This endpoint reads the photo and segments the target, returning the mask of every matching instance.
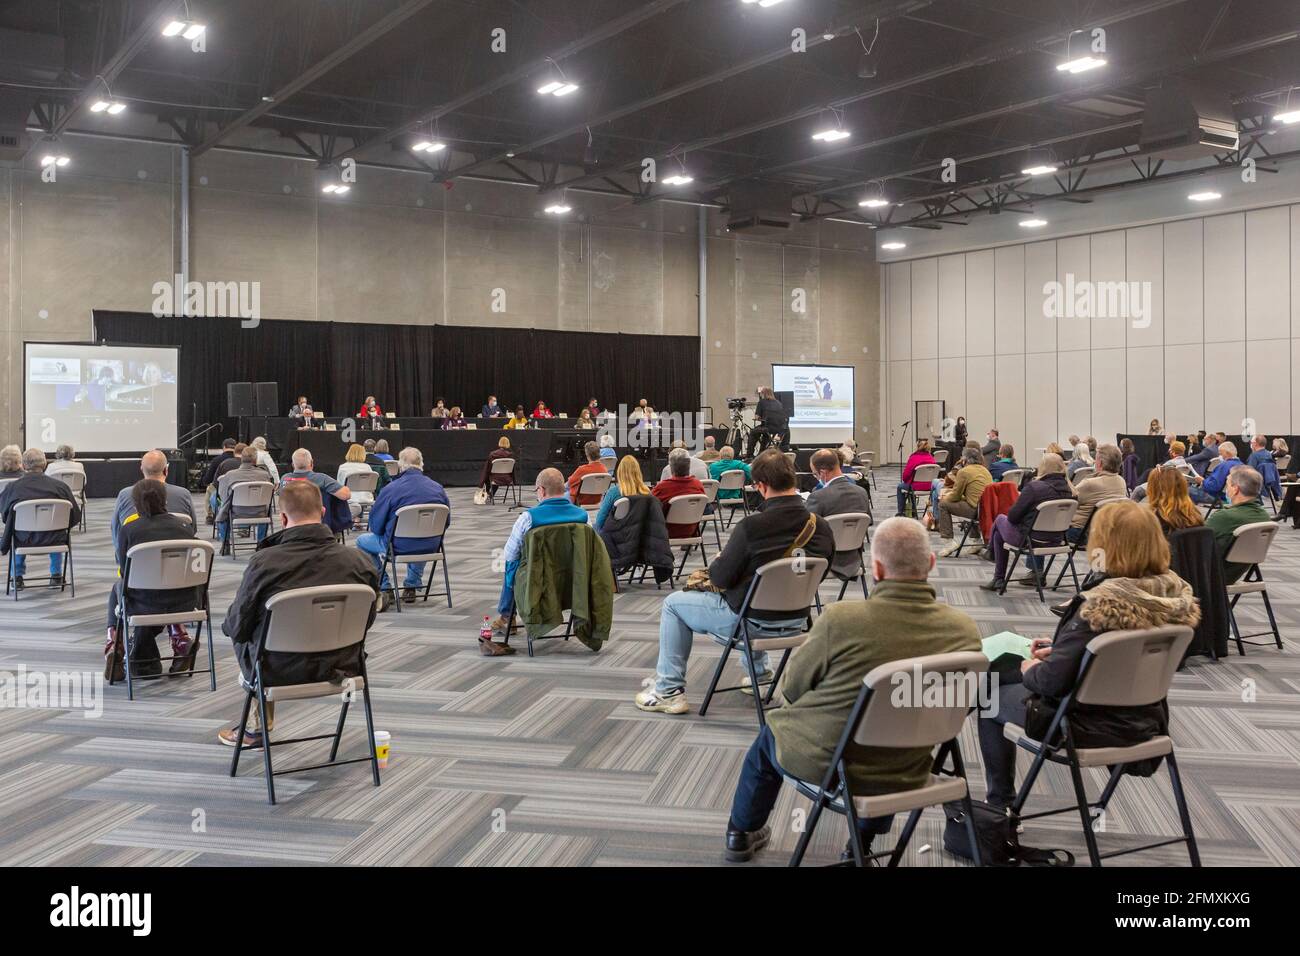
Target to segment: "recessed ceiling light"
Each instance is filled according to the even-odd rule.
[[[565,204],[555,204],[545,208],[545,212],[552,215],[561,215],[566,214],[571,211],[571,207]]]
[[[1022,174],[1033,176],[1044,175],[1056,172],[1059,167],[1054,164],[1038,164],[1022,169]]]
[[[880,249],[888,251],[894,251],[906,248],[906,244],[902,242],[893,241],[882,243]]]
[[[1058,64],[1056,69],[1061,72],[1067,72],[1074,74],[1085,72],[1107,65],[1107,60],[1090,56],[1083,56]]]
[[[1019,221],[1019,226],[1023,228],[1038,228],[1048,224],[1046,220],[1034,218]]]
[[[1277,114],[1273,117],[1275,121],[1287,124],[1292,124],[1300,122],[1300,110],[1294,110]]]
[[[860,201],[858,205],[861,207],[872,208],[878,208],[890,205],[890,202],[886,199],[877,197]]]
[[[831,142],[838,141],[849,138],[852,134],[848,131],[839,128],[824,130],[812,134],[812,139],[824,142]]]
[[[1188,199],[1192,201],[1201,202],[1216,200],[1222,198],[1219,192],[1208,190],[1189,194]]]

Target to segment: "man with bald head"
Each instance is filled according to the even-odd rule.
[[[155,449],[147,452],[142,456],[140,469],[142,477],[162,482],[166,490],[166,505],[168,513],[188,516],[193,527],[196,520],[191,493],[187,489],[167,482],[169,462],[163,452]],[[115,550],[122,525],[137,512],[132,495],[132,485],[120,490],[116,500],[110,526],[111,539]]]
[[[250,444],[241,446],[236,459],[238,463],[236,467],[221,474],[217,481],[219,508],[216,517],[216,531],[221,543],[221,552],[223,556],[230,553],[230,517],[241,518],[267,517],[269,512],[266,507],[243,505],[236,507],[232,505],[233,489],[236,484],[267,483],[272,481],[271,473],[258,463],[258,449]],[[256,540],[260,541],[268,534],[269,525],[256,525]]]
[[[497,609],[499,613],[493,625],[494,630],[505,631],[509,623],[508,615],[513,605],[513,586],[515,573],[522,556],[525,536],[535,527],[568,523],[586,523],[588,519],[587,511],[569,501],[566,481],[562,473],[554,468],[547,468],[539,472],[533,488],[539,504],[518,515],[502,553],[505,564],[505,575]],[[502,645],[481,642],[480,652],[489,655],[509,652],[500,649]]]

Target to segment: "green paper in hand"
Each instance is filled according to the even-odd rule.
[[[982,639],[982,651],[991,662],[1004,655],[1009,654],[1026,659],[1031,658],[1031,643],[1030,639],[1012,632],[1003,631]]]

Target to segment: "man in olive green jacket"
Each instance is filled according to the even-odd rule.
[[[972,519],[977,515],[981,497],[985,488],[994,481],[978,449],[970,448],[964,451],[962,464],[953,475],[953,486],[936,497],[933,510],[940,537],[947,540],[947,546],[940,552],[940,556],[949,556],[957,551],[957,543],[954,539],[953,517]]]
[[[890,518],[879,526],[871,544],[872,570],[877,583],[869,601],[840,602],[827,608],[818,618],[806,643],[793,655],[782,685],[783,706],[773,711],[745,758],[733,801],[725,845],[727,860],[748,861],[769,839],[768,816],[774,806],[785,774],[820,784],[868,671],[880,665],[910,657],[981,650],[980,633],[974,621],[962,612],[937,602],[927,578],[935,563],[924,528],[911,518]],[[931,748],[878,748],[853,745],[846,752],[850,787],[858,795],[899,791],[925,784],[931,767]],[[891,817],[863,821],[863,841],[889,828]]]
[[[1204,524],[1214,532],[1221,560],[1235,543],[1235,530],[1243,525],[1271,521],[1270,515],[1260,504],[1258,498],[1263,486],[1263,479],[1259,472],[1247,465],[1235,467],[1228,475],[1225,488],[1230,504],[1211,513]],[[1235,583],[1249,570],[1249,565],[1233,562],[1223,561],[1225,585]]]

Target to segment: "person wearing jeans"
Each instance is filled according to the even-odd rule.
[[[1005,578],[1010,552],[1002,545],[1022,546],[1037,516],[1037,506],[1050,501],[1075,498],[1074,492],[1066,477],[1064,463],[1059,455],[1049,453],[1042,456],[1038,468],[1038,478],[1027,483],[1008,512],[997,517],[993,524],[988,547],[991,553],[987,556],[995,562],[995,573],[992,581],[979,585],[982,589],[1001,592],[1005,586]],[[1031,587],[1040,573],[1041,562],[1026,554],[1025,561],[1031,571],[1020,581]],[[1040,532],[1035,538],[1035,545],[1051,546],[1060,545],[1064,534]]]
[[[718,591],[683,590],[670,594],[661,607],[660,648],[655,677],[645,679],[642,691],[635,695],[635,706],[644,711],[678,715],[690,710],[685,695],[685,675],[695,633],[706,633],[724,641],[729,638],[756,570],[765,563],[795,554],[832,560],[835,537],[825,520],[809,512],[797,491],[794,466],[778,449],[768,449],[751,462],[751,477],[763,500],[762,507],[737,525],[721,554],[708,566],[709,581]],[[806,611],[801,608],[796,619],[787,611],[751,611],[748,616],[751,636],[803,626]],[[761,684],[768,673],[767,657],[753,661]]]
[[[45,474],[46,463],[45,452],[36,448],[28,448],[21,456],[23,474],[6,485],[0,495],[0,519],[4,526],[3,536],[0,540],[0,553],[8,555],[17,547],[37,547],[67,544],[70,536],[69,530],[25,532],[14,530],[14,507],[21,502],[39,499],[61,499],[70,503],[69,529],[77,525],[81,516],[81,509],[67,484]],[[51,553],[49,557],[50,587],[62,586],[63,558],[62,553]],[[13,554],[13,585],[22,589],[26,565],[25,556]]]
[[[357,537],[357,547],[371,557],[380,578],[382,609],[387,610],[392,601],[385,566],[389,545],[393,540],[400,508],[413,505],[439,504],[449,506],[449,500],[441,484],[423,474],[424,461],[420,450],[413,447],[402,448],[398,455],[399,473],[382,488],[375,498],[369,513],[370,531]],[[424,538],[402,538],[394,549],[397,554],[430,554],[439,551],[442,541],[441,536]],[[422,562],[407,565],[402,597],[404,604],[416,600],[416,589],[421,585],[426,565]],[[332,479],[325,479],[336,486]]]

